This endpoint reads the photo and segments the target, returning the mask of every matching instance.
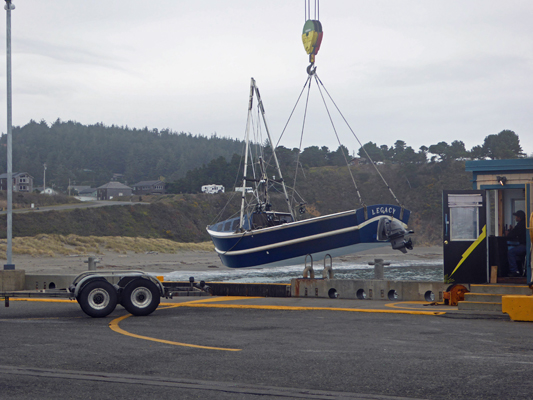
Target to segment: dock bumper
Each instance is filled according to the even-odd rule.
[[[299,278],[291,280],[291,296],[298,297],[335,298],[369,300],[443,302],[443,293],[449,285],[442,282],[412,281],[370,280],[326,279],[317,279]]]
[[[513,321],[524,321],[533,322],[533,295],[507,295],[502,297],[502,312],[508,314]]]

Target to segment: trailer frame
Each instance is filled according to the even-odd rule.
[[[129,312],[136,316],[143,316],[151,314],[159,305],[162,298],[171,299],[175,296],[210,296],[210,289],[203,280],[195,284],[194,277],[189,278],[189,282],[163,282],[151,274],[138,270],[104,270],[100,271],[86,271],[76,276],[67,289],[51,289],[10,291],[0,292],[0,298],[4,299],[5,307],[9,307],[10,298],[63,298],[77,301],[84,312],[95,319],[105,317],[114,311],[115,307],[120,304]]]

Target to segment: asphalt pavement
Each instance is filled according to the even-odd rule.
[[[209,297],[164,300],[157,311],[146,317],[132,317],[120,306],[108,317],[101,319],[88,318],[74,301],[23,301],[12,299],[8,308],[0,307],[0,398],[5,399],[129,399],[133,398],[154,399],[172,398],[187,399],[457,399],[531,399],[533,392],[533,324],[512,322],[504,315],[497,313],[462,313],[451,307],[426,305],[419,303],[326,299]]]

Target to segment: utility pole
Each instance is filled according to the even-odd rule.
[[[6,11],[6,56],[7,66],[6,70],[7,84],[7,181],[7,238],[6,261],[4,268],[6,270],[14,270],[15,266],[12,262],[12,206],[13,184],[12,161],[12,87],[11,64],[11,10],[15,9],[15,7],[11,2],[11,0],[5,0],[6,2],[4,8]]]
[[[46,191],[46,172],[47,166],[45,162],[43,165],[44,166],[43,179],[43,193],[46,194],[45,189]]]

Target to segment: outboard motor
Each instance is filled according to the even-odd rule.
[[[413,250],[413,245],[411,239],[408,237],[406,241],[406,236],[413,233],[413,231],[406,231],[402,226],[400,222],[396,220],[391,220],[384,217],[379,220],[378,225],[377,236],[377,240],[382,241],[390,241],[392,248],[396,250],[399,250],[404,253],[407,253],[407,250]]]

